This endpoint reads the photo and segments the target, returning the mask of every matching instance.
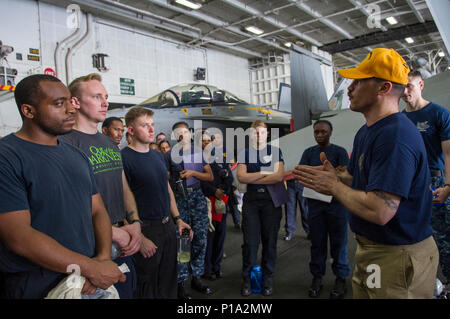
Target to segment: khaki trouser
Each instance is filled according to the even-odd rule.
[[[418,243],[411,245],[399,245],[399,246],[379,244],[371,241],[359,235],[356,235],[357,247],[355,258],[355,268],[352,279],[353,299],[371,298],[394,299],[413,299],[418,298],[429,299],[433,297],[439,259],[438,250],[434,240],[432,236]]]

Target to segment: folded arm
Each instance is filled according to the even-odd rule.
[[[261,171],[265,175],[260,179],[258,180],[258,184],[274,184],[282,181],[284,177],[284,163],[282,162],[276,162],[274,166],[274,173],[268,172]]]
[[[247,165],[245,164],[238,164],[237,171],[237,177],[240,183],[247,184],[257,184],[258,180],[259,180],[265,176],[260,172],[248,173],[247,170]]]

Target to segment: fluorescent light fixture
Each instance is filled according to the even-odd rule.
[[[439,51],[438,54],[439,57],[444,57],[445,55],[446,54],[442,51]]]
[[[292,45],[292,43],[291,42],[287,42],[283,44],[287,47],[291,47]]]
[[[194,3],[190,1],[186,0],[175,0],[176,3],[180,4],[195,10],[199,9],[201,6],[201,4]]]
[[[255,34],[259,35],[263,33],[264,33],[264,31],[254,26],[249,26],[245,27],[245,29],[246,30]]]
[[[391,17],[386,18],[386,20],[390,25],[394,25],[398,23],[397,19],[395,17],[391,16]]]
[[[410,44],[414,42],[414,41],[411,37],[407,37],[406,39],[405,37],[405,41]]]

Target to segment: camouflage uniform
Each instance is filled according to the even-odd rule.
[[[204,274],[204,265],[207,243],[207,238],[209,222],[206,200],[201,188],[199,180],[195,180],[190,184],[185,180],[181,181],[185,192],[185,198],[179,186],[180,178],[180,172],[185,169],[190,169],[202,172],[206,163],[200,150],[192,146],[190,150],[186,151],[186,155],[192,158],[190,162],[177,163],[172,159],[172,153],[176,152],[174,148],[166,154],[166,162],[167,168],[170,173],[169,181],[174,194],[178,210],[183,221],[192,227],[194,235],[191,245],[190,269],[192,276],[199,277]],[[182,263],[178,262],[178,283],[184,282],[188,279],[189,273],[187,263]],[[177,238],[180,238],[177,230]]]
[[[431,224],[433,231],[433,235],[437,244],[439,252],[439,263],[442,271],[448,283],[450,279],[450,196],[443,205],[433,205],[432,211]],[[443,176],[437,176],[432,178],[432,187],[437,188],[443,186]]]
[[[185,222],[190,225],[194,233],[193,239],[191,243],[191,249],[190,270],[193,276],[200,276],[204,274],[204,265],[207,243],[207,238],[209,221],[208,217],[207,206],[205,197],[200,189],[196,189],[191,192],[187,193],[187,198],[185,199],[179,194],[175,193],[175,197],[178,209],[183,220]],[[182,263],[178,262],[178,281],[179,283],[187,280],[189,275],[187,263]],[[176,237],[179,237],[178,232]]]

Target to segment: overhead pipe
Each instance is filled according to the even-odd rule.
[[[287,25],[271,17],[266,16],[265,14],[239,1],[235,0],[222,0],[226,3],[247,13],[257,17],[274,26],[278,28],[281,28],[293,35],[296,36],[317,46],[321,46],[323,44],[309,36],[291,28]],[[291,4],[294,5],[296,4]]]
[[[330,20],[324,17],[319,13],[311,9],[309,6],[302,2],[298,2],[295,0],[288,0],[291,2],[296,2],[296,6],[311,16],[312,16],[318,19],[329,27],[335,31],[339,33],[348,39],[353,39],[353,36],[342,28],[340,27]]]
[[[63,67],[61,67],[62,59],[62,52],[68,44],[69,44],[81,34],[81,28],[78,27],[74,32],[60,42],[58,42],[55,51],[54,55],[55,63],[55,71],[56,75],[60,80],[62,76],[61,73],[63,69]],[[81,19],[81,14],[78,14],[78,21],[82,20]]]
[[[90,0],[73,0],[73,2],[81,6],[87,11],[99,14],[104,13],[108,14],[108,18],[116,21],[120,21],[125,23],[129,25],[139,26],[140,25],[145,27],[152,26],[156,28],[160,28],[170,32],[194,39],[197,38],[197,35],[193,35],[190,30],[177,30],[168,26],[162,24],[158,24],[154,22],[143,20],[136,21],[135,18],[125,14],[123,8],[120,13],[119,8],[109,8],[105,5],[106,6],[99,6],[99,4],[94,2]],[[226,43],[217,43],[216,45],[238,53],[253,57],[262,57],[262,54],[258,52],[239,47],[234,47],[230,46]],[[41,1],[53,4],[59,6],[64,6],[63,2],[55,0],[41,0]],[[206,38],[205,37],[205,41],[208,42],[214,39]],[[98,13],[100,9],[100,13]]]
[[[418,10],[412,0],[406,0],[409,6],[412,10],[419,21],[420,23],[424,23],[425,21],[423,17]]]
[[[194,10],[190,11],[180,8],[170,4],[163,0],[148,0],[151,2],[160,6],[195,18],[225,29],[235,34],[246,37],[276,48],[282,51],[289,52],[289,50],[271,41],[262,38],[257,36],[252,36],[245,32],[240,29],[241,28],[231,26],[227,23],[221,20],[212,17],[206,14],[201,13]],[[228,45],[230,49],[234,44],[230,43]],[[225,42],[219,41],[225,43]]]
[[[86,15],[86,31],[83,37],[70,48],[69,48],[65,58],[66,76],[66,82],[68,86],[71,81],[72,79],[72,60],[73,56],[84,43],[88,41],[92,32],[92,25],[93,19],[92,14],[88,13]]]
[[[358,0],[348,0],[348,1],[360,10],[363,14],[369,18],[370,16],[371,18],[371,14],[366,8],[367,5],[365,5],[361,4]],[[413,52],[405,45],[400,41],[394,41],[404,49],[407,50],[409,54],[413,54]],[[387,28],[380,23],[379,28],[382,31],[388,31],[388,28]],[[366,48],[371,51],[372,51],[372,48],[368,47]]]
[[[320,21],[326,18],[332,18],[330,17],[341,15],[359,9],[359,7],[352,8],[337,12],[318,18],[314,18],[310,20],[299,23],[292,25],[283,27],[282,24],[278,23],[280,25],[276,26],[280,29],[262,34],[260,37],[265,37],[285,31],[297,36],[299,35],[291,32],[292,31],[296,31],[295,28],[302,26],[307,25],[314,22]],[[306,35],[305,40],[319,47],[323,45],[322,43]],[[248,38],[234,43],[231,45],[238,45],[252,40],[252,38]],[[371,4],[376,4],[387,1],[385,0],[377,0]],[[288,5],[278,8],[281,9],[285,7],[296,5],[296,1]],[[241,23],[255,18],[256,17],[250,17],[240,21]],[[244,8],[250,8],[246,5],[244,5]],[[268,12],[270,12],[277,9],[273,9]],[[236,22],[232,24],[236,24],[240,22]],[[265,17],[265,12],[264,15]]]
[[[191,26],[187,24],[154,14],[148,11],[143,10],[121,3],[115,1],[105,0],[98,0],[100,1],[116,7],[134,12],[143,15],[163,21],[173,25],[177,25],[181,27],[181,28],[190,29],[198,33],[200,37],[202,33],[201,29],[196,27]]]
[[[100,4],[92,0],[73,0],[74,4],[81,6],[86,12],[88,11],[98,15],[106,14],[110,18],[112,14],[116,20],[123,21],[125,20],[127,24],[137,25],[141,24],[150,25],[156,28],[162,29],[166,31],[193,38],[198,37],[198,34],[193,35],[193,32],[189,30],[182,30],[182,28],[176,29],[172,27],[154,21],[142,20],[144,19],[137,20],[135,16],[137,12],[129,12],[128,10],[122,9],[105,4]],[[65,3],[55,0],[40,0],[48,3],[59,6],[63,6]]]

